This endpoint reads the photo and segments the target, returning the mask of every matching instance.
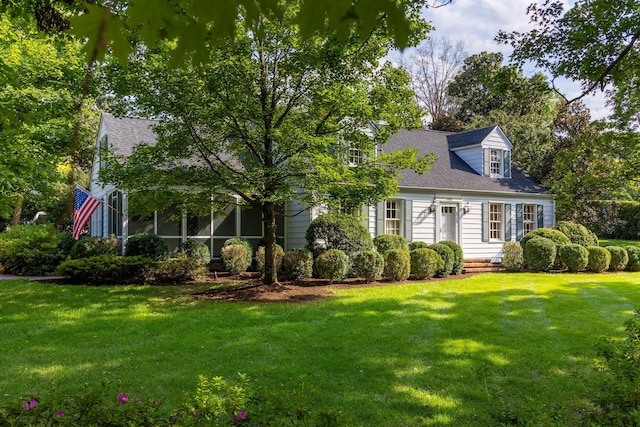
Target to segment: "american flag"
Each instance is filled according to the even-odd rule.
[[[100,201],[84,190],[79,187],[76,187],[75,194],[73,224],[73,238],[77,240],[80,238],[80,235],[86,224],[99,205]]]

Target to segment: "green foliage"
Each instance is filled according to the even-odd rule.
[[[635,246],[624,246],[628,254],[629,260],[627,267],[627,271],[640,271],[640,248]]]
[[[378,252],[369,250],[360,252],[355,258],[353,264],[353,270],[358,278],[359,277],[364,278],[367,283],[379,279],[383,274],[385,262],[384,261],[384,257]]]
[[[584,202],[580,209],[575,215],[576,219],[584,224],[599,236],[608,238],[632,240],[637,240],[640,236],[640,203],[633,201],[588,200]]]
[[[43,224],[41,225],[23,225],[12,228],[4,233],[0,233],[0,262],[4,267],[5,273],[20,275],[44,275],[53,271],[67,255],[59,248],[62,240],[62,233],[55,232],[51,225]]]
[[[246,247],[247,250],[251,257],[253,257],[253,248],[250,241],[248,239],[235,237],[237,238],[233,238],[227,239],[224,243],[222,247],[236,244],[240,244]]]
[[[409,251],[412,251],[416,249],[422,248],[426,248],[429,246],[426,242],[420,241],[413,241],[409,243]]]
[[[623,323],[627,334],[626,338],[622,341],[616,338],[608,337],[599,344],[597,367],[605,376],[598,388],[597,399],[596,403],[600,409],[596,414],[599,425],[637,425],[640,421],[640,375],[640,312],[636,310],[633,316]]]
[[[264,275],[265,273],[265,246],[260,246],[256,252],[256,267],[257,271]],[[284,255],[284,251],[282,247],[276,244],[274,249],[275,263],[274,267],[277,272],[281,269]]]
[[[547,272],[551,270],[555,264],[557,253],[556,245],[554,241],[548,238],[539,236],[528,239],[524,248],[524,257],[526,265],[534,270],[538,271]]]
[[[195,239],[191,238],[187,238],[186,240],[180,242],[178,248],[179,252],[184,253],[188,257],[197,259],[201,264],[206,265],[211,261],[210,251],[208,246],[199,242]]]
[[[502,249],[501,266],[505,268],[508,271],[516,272],[521,270],[524,264],[523,251],[522,247],[519,243],[515,242],[505,242]]]
[[[241,421],[247,416],[247,412],[249,401],[249,391],[247,390],[248,380],[247,376],[243,374],[238,374],[238,383],[234,385],[230,383],[221,377],[215,377],[209,378],[203,375],[198,375],[198,385],[195,394],[192,399],[184,404],[182,409],[183,417],[178,424],[183,423],[188,424],[189,418],[205,421],[210,425],[229,425],[234,424],[234,421]],[[236,418],[242,411],[244,417],[237,419]]]
[[[306,232],[307,248],[313,252],[314,256],[318,256],[323,251],[329,249],[339,249],[344,251],[352,260],[358,252],[373,250],[373,243],[369,232],[360,219],[352,215],[334,214],[323,214],[314,219],[309,226]]]
[[[396,249],[389,249],[384,252],[384,265],[383,276],[394,281],[402,281],[409,278],[411,269],[411,258],[408,250]]]
[[[169,259],[169,249],[167,243],[161,238],[154,234],[144,233],[140,233],[129,236],[126,243],[124,256],[139,256],[149,258],[156,261],[164,261]]]
[[[64,277],[76,283],[83,283],[95,285],[130,284],[140,284],[144,283],[157,265],[154,260],[140,256],[129,256],[123,257],[111,255],[100,255],[87,258],[83,258],[65,261],[59,265],[55,272],[56,274]]]
[[[318,256],[315,261],[315,267],[319,277],[325,279],[330,279],[331,282],[342,279],[346,276],[350,268],[350,261],[345,252],[339,249],[329,249]]]
[[[77,259],[100,255],[116,255],[118,250],[119,240],[113,236],[108,238],[94,237],[86,237],[84,236],[75,242],[70,251],[69,255],[71,259]]]
[[[234,275],[247,271],[251,264],[252,260],[251,254],[245,245],[241,244],[231,244],[224,246],[221,250],[221,257],[225,270]]]
[[[429,248],[433,250],[439,254],[443,261],[443,265],[442,268],[437,270],[435,276],[438,277],[446,277],[451,274],[453,270],[455,261],[455,254],[453,250],[447,245],[440,243],[437,243],[429,246]]]
[[[409,245],[405,238],[401,236],[397,235],[387,234],[382,234],[377,236],[373,239],[373,243],[375,247],[378,252],[384,255],[387,251],[393,249],[398,250],[409,251]]]
[[[549,228],[539,228],[526,234],[520,241],[520,245],[522,246],[525,263],[528,267],[527,247],[527,243],[530,239],[538,237],[543,237],[549,239],[553,241],[556,247],[556,255],[560,246],[571,244],[571,242],[568,237],[558,230],[553,229]],[[559,267],[559,259],[557,263]]]
[[[434,277],[436,273],[444,268],[444,262],[441,256],[437,252],[432,249],[424,248],[418,248],[410,251],[410,270],[412,275],[417,279],[422,279]]]
[[[584,246],[584,247],[591,246],[598,246],[598,241],[597,236],[585,227],[584,225],[567,221],[558,221],[554,228],[566,235],[572,243]]]
[[[589,252],[589,261],[587,267],[592,272],[600,273],[608,270],[610,265],[611,257],[611,253],[605,248],[597,246],[591,246],[587,248]]]
[[[290,280],[297,281],[313,276],[313,255],[309,250],[298,248],[289,251],[284,254],[283,264],[284,276]]]
[[[207,270],[201,260],[195,257],[189,257],[181,252],[176,259],[172,259],[158,262],[149,274],[150,280],[156,283],[176,283],[194,280],[204,278],[207,274]]]
[[[589,261],[589,252],[585,246],[574,243],[569,245],[560,246],[559,251],[559,256],[562,264],[566,266],[570,272],[576,272],[584,270],[587,266]]]
[[[613,246],[608,246],[604,249],[606,249],[610,252],[611,256],[609,267],[609,270],[614,271],[624,271],[629,261],[629,257],[627,251],[623,247]]]
[[[438,242],[447,246],[454,251],[454,260],[451,274],[456,275],[460,274],[464,267],[464,257],[462,249],[458,244],[452,241],[445,240]]]

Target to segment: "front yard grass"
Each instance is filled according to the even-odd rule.
[[[146,398],[167,398],[166,407],[176,409],[187,393],[194,394],[198,373],[234,380],[238,372],[249,375],[253,389],[263,387],[281,393],[310,391],[315,407],[341,411],[352,425],[372,426],[429,425],[587,425],[602,374],[595,369],[596,345],[605,336],[624,337],[623,323],[640,305],[640,273],[597,274],[478,274],[468,279],[340,290],[333,298],[302,304],[231,303],[193,300],[190,296],[195,287],[95,287],[42,284],[22,280],[0,281],[0,403],[19,402],[21,395],[57,389],[62,394],[105,381],[114,395],[121,392]]]

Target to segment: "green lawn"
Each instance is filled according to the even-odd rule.
[[[624,246],[622,247],[629,246],[640,247],[640,241],[623,240],[611,239],[599,239],[599,246],[604,246],[602,247],[611,246]]]
[[[64,286],[17,281],[0,281],[0,403],[17,401],[24,394],[57,388],[62,392],[107,380],[114,393],[167,398],[167,407],[174,408],[197,386],[197,374],[220,375],[232,381],[238,372],[247,373],[254,386],[284,391],[311,389],[316,407],[340,410],[357,426],[443,425],[447,426],[528,423],[538,425],[583,425],[602,374],[595,371],[596,345],[604,335],[623,337],[623,323],[640,305],[640,273],[598,274],[480,274],[467,279],[337,291],[335,298],[304,304],[271,304],[195,301],[188,296],[195,288],[177,287],[102,287]]]

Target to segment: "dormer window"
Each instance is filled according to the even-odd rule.
[[[494,148],[484,148],[484,176],[488,176],[492,178],[511,178],[511,171],[510,150],[506,150]]]
[[[503,156],[501,150],[490,149],[490,173],[491,177],[503,177]]]
[[[359,165],[363,163],[364,156],[362,150],[356,147],[350,146],[348,150],[348,157],[349,165],[351,166],[355,166]]]

